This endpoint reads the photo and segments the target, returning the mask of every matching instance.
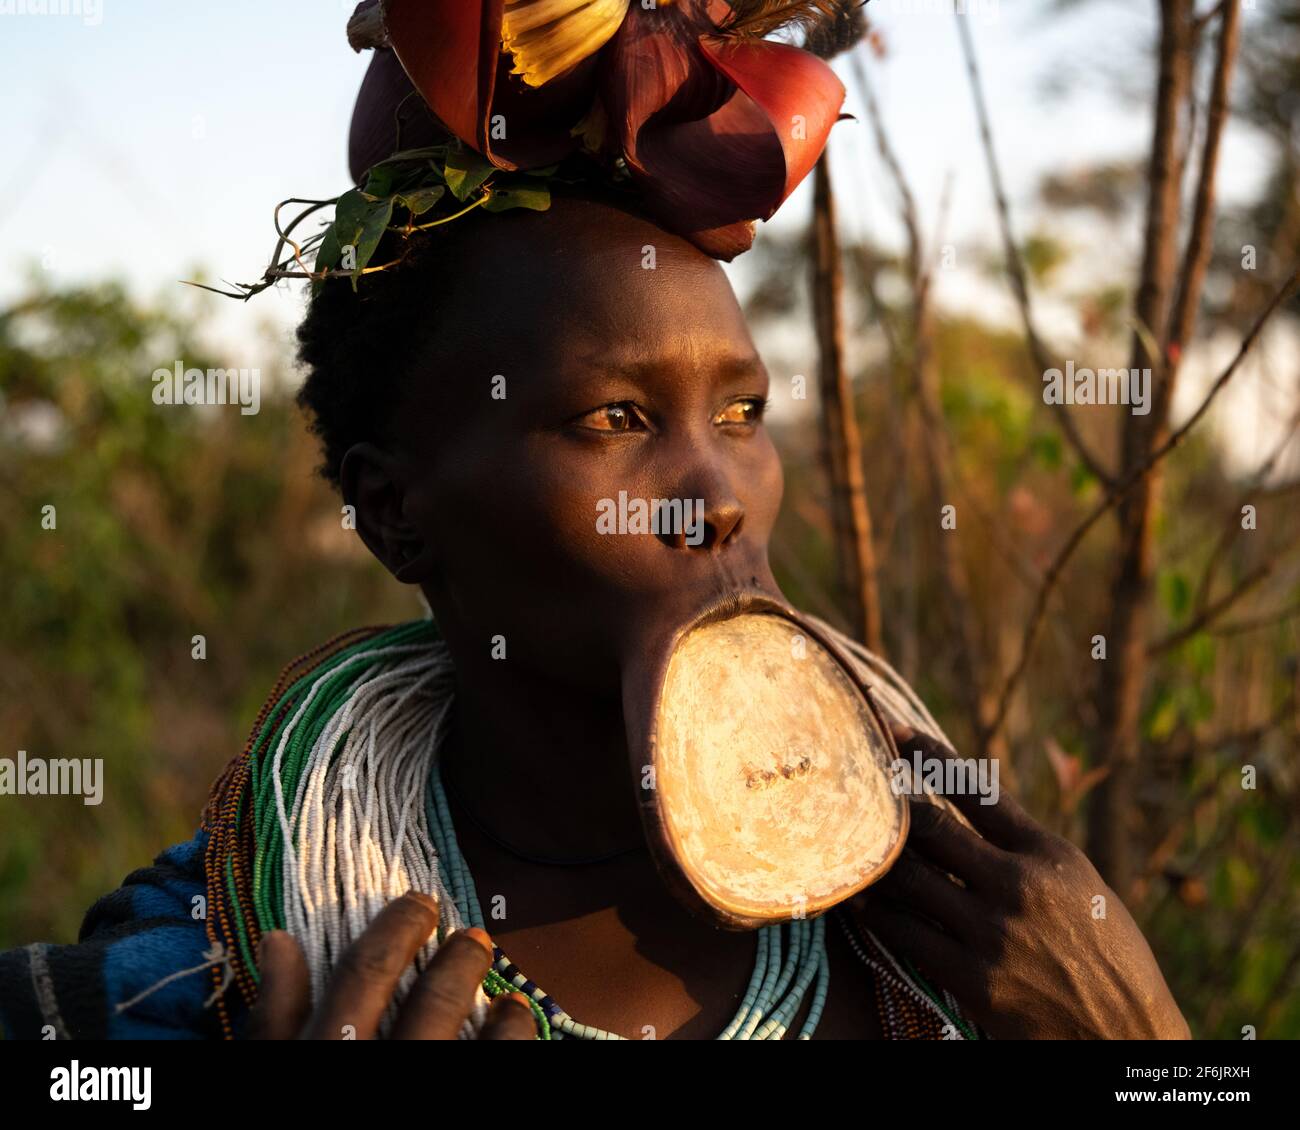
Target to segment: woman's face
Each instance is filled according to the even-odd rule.
[[[649,637],[738,592],[778,593],[766,552],[784,488],[780,463],[762,419],[769,381],[723,270],[689,244],[607,205],[558,198],[548,213],[487,216],[462,243],[466,257],[445,272],[454,294],[439,312],[424,388],[417,373],[396,434],[403,481],[401,512],[426,548],[428,569],[419,580],[454,651],[478,648],[486,658],[499,635],[509,658],[582,685],[615,689],[621,666]],[[659,534],[635,532],[639,505],[653,513],[654,500],[680,500],[661,515]]]

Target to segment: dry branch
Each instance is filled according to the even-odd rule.
[[[1200,419],[1235,373],[1268,321],[1283,302],[1287,300],[1300,282],[1300,269],[1297,269],[1276,293],[1246,336],[1233,359],[1216,380],[1195,413],[1137,468],[1115,487],[1108,489],[1105,496],[1072,532],[1046,571],[1023,636],[1018,660],[1004,684],[990,730],[995,734],[1004,723],[1011,698],[1025,672],[1051,594],[1069,560],[1093,525],[1149,473],[1153,467],[1173,450]]]
[[[1013,234],[1008,203],[997,158],[973,42],[966,17],[958,12],[956,21],[969,76],[988,170],[998,215],[1008,273],[1021,315],[1030,355],[1039,375],[1054,367],[1034,325],[1030,296],[1023,259]],[[1056,416],[1061,430],[1085,467],[1104,485],[1113,485],[1115,478],[1089,449],[1070,414],[1063,411]]]

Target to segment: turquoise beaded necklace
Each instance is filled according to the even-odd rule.
[[[215,837],[205,867],[214,914],[213,940],[231,952],[241,996],[248,1005],[257,998],[257,970],[252,958],[258,932],[288,928],[304,946],[316,993],[322,991],[335,962],[389,898],[412,886],[434,894],[446,909],[439,935],[426,946],[426,962],[449,932],[470,925],[486,928],[473,881],[455,833],[438,757],[454,691],[454,666],[431,621],[349,635],[290,665],[258,720],[248,747],[218,782],[205,815]],[[872,971],[879,1011],[888,1038],[980,1038],[949,993],[933,989],[907,960],[899,960],[839,908],[817,920],[796,920],[755,931],[755,964],[738,1009],[718,1039],[783,1039],[805,1006],[808,1014],[793,1037],[808,1040],[822,1019],[828,992],[827,919],[835,917],[855,953]],[[617,1039],[621,1036],[576,1021],[498,949],[482,987],[490,997],[518,989],[532,1004],[542,1039]],[[893,674],[883,667],[875,673],[885,691]],[[900,696],[894,705],[907,717],[909,702]]]
[[[812,986],[813,992],[809,1013],[796,1038],[810,1039],[824,1011],[829,985],[829,965],[825,941],[825,918],[818,918],[758,929],[755,967],[736,1015],[717,1038],[721,1040],[779,1040],[785,1036]],[[487,929],[474,885],[456,837],[438,764],[435,760],[426,791],[426,819],[437,850],[442,878],[464,922]],[[485,988],[491,995],[518,990],[530,999],[542,1039],[620,1040],[626,1038],[574,1020],[543,990],[518,970],[498,946]]]

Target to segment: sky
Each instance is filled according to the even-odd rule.
[[[258,276],[274,243],[271,210],[283,197],[333,197],[349,185],[344,146],[352,102],[369,58],[348,48],[344,31],[355,0],[165,0],[0,0],[0,67],[6,75],[0,146],[0,303],[22,291],[29,270],[46,271],[59,283],[125,277],[137,294],[183,305],[199,298],[178,280],[196,277],[250,281]],[[1035,189],[1044,174],[1142,154],[1149,142],[1149,116],[1123,97],[1129,86],[1140,93],[1152,69],[1143,54],[1153,26],[1153,4],[1144,0],[1095,0],[1063,16],[1053,0],[969,0],[967,16],[980,58],[1001,161],[1019,231],[1036,225]],[[927,226],[933,227],[945,178],[952,176],[946,240],[955,247],[958,269],[940,275],[935,298],[947,308],[975,310],[992,320],[1013,320],[1011,297],[973,267],[977,251],[997,239],[991,198],[952,9],[954,0],[873,0],[868,9],[889,53],[869,67],[889,130]],[[858,119],[837,124],[830,150],[846,236],[902,245],[893,192],[874,150],[861,101],[848,69],[837,65],[849,89],[846,109]],[[303,305],[300,290],[268,291],[247,305],[226,301],[202,307],[227,365],[264,364],[269,341],[285,348]],[[1260,141],[1238,126],[1226,136],[1219,197],[1229,201],[1249,196],[1265,169]],[[783,207],[771,226],[793,232],[806,223],[810,194],[805,184]],[[1136,229],[1113,248],[1082,249],[1130,272]],[[1047,305],[1042,314],[1048,332],[1070,336],[1071,313]],[[731,271],[743,289],[743,256]]]

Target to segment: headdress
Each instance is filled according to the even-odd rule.
[[[376,50],[353,115],[348,156],[357,187],[334,200],[289,200],[275,211],[279,243],[263,280],[230,293],[244,298],[283,278],[348,274],[354,281],[401,260],[373,261],[385,233],[407,236],[476,210],[546,209],[553,183],[598,183],[635,201],[660,227],[684,237],[711,256],[728,261],[752,245],[755,221],[769,219],[815,164],[840,113],[845,88],[825,61],[803,47],[766,38],[774,33],[802,28],[805,45],[861,23],[862,0],[363,0],[348,25],[353,48]],[[307,239],[294,233],[302,221],[332,203],[337,207],[333,224]],[[286,203],[306,206],[283,227],[279,216]]]

